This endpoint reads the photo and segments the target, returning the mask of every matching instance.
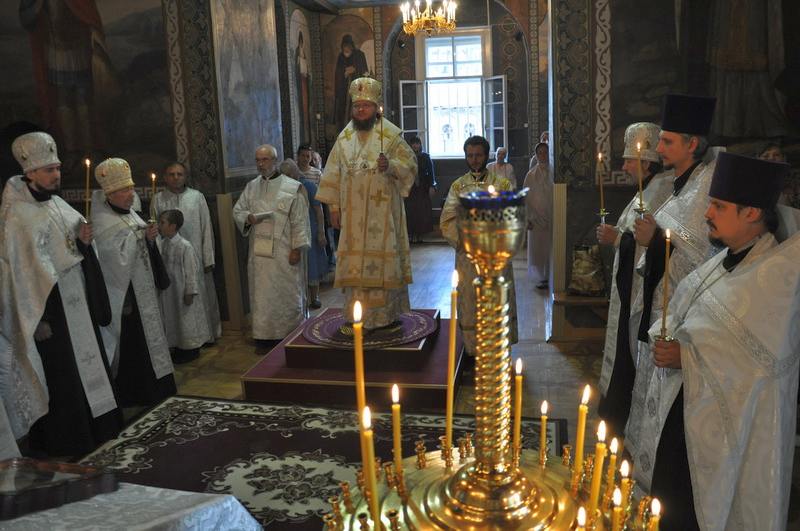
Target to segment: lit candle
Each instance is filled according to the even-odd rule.
[[[644,208],[643,199],[643,173],[641,157],[641,143],[637,141],[637,172],[638,178],[639,200],[639,208],[642,209]]]
[[[547,453],[547,421],[548,403],[546,400],[542,402],[540,410],[541,415],[540,420],[540,463],[544,465]]]
[[[594,466],[589,499],[589,515],[592,519],[596,513],[598,507],[599,495],[603,471],[603,467],[606,451],[606,446],[604,442],[606,434],[606,429],[605,422],[601,420],[597,433],[598,441],[595,447],[595,451]]]
[[[587,517],[586,516],[586,510],[582,505],[578,510],[576,525],[576,531],[585,531],[586,521]]]
[[[383,108],[381,105],[379,108],[379,113],[378,117],[380,125],[380,150],[382,154],[383,152]]]
[[[521,448],[521,419],[522,397],[522,363],[520,358],[517,358],[515,366],[515,370],[516,374],[515,379],[514,416],[513,431],[513,446],[512,450],[516,450]]]
[[[363,422],[362,422],[366,453],[366,467],[364,472],[366,487],[370,494],[368,502],[375,529],[380,529],[380,514],[378,508],[378,498],[375,469],[374,439],[371,427],[371,417],[369,407],[363,408]]]
[[[630,498],[630,494],[632,486],[631,479],[629,478],[630,470],[629,464],[627,460],[623,460],[620,468],[621,482],[621,492],[623,503],[627,504]]]
[[[401,411],[399,401],[399,390],[398,385],[394,384],[391,391],[392,399],[392,415],[393,437],[394,464],[395,468],[395,473],[399,479],[402,474],[402,459],[401,436]]]
[[[84,163],[86,168],[85,175],[85,206],[84,215],[88,222],[90,215],[90,172],[91,162],[89,158],[85,158]]]
[[[665,247],[666,247],[665,254],[665,268],[663,278],[663,304],[661,324],[661,334],[662,338],[666,338],[666,320],[668,311],[669,295],[670,256],[671,247],[670,242],[670,230],[666,229],[665,236],[666,234]]]
[[[616,437],[612,439],[612,440],[609,446],[610,455],[609,460],[606,483],[606,492],[611,493],[615,487],[617,455],[618,449],[618,441]]]
[[[445,444],[447,448],[452,448],[452,436],[454,389],[455,353],[456,349],[457,301],[458,296],[457,289],[459,277],[458,272],[454,270],[452,275],[451,284],[451,312],[449,326],[448,361],[447,369],[446,422]]]
[[[156,174],[151,172],[152,189],[150,201],[150,212],[151,222],[155,222],[156,218],[155,202],[156,186]]]
[[[651,503],[651,515],[647,527],[647,531],[658,531],[659,527],[661,505],[658,499],[654,498]]]
[[[615,488],[613,494],[613,499],[612,522],[611,527],[612,531],[623,531],[623,519],[622,496],[621,492],[619,488]]]
[[[576,436],[575,457],[574,463],[573,482],[577,483],[580,479],[582,472],[583,464],[584,444],[586,420],[588,412],[588,403],[590,395],[590,386],[587,384],[584,389],[582,397],[580,406],[579,404]]]
[[[596,172],[599,186],[600,198],[600,211],[603,212],[604,210],[604,190],[602,170],[602,153],[598,151],[598,156],[597,167]]]
[[[362,314],[362,309],[360,301],[356,301],[354,305],[353,315],[354,348],[355,362],[355,378],[357,405],[358,411],[362,411],[366,405],[365,400],[365,383],[364,370],[363,347],[363,323],[361,322]]]
[[[487,189],[487,190],[492,196],[496,196],[497,194],[495,187],[493,185],[489,185]]]

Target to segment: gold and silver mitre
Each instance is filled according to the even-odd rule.
[[[365,76],[354,80],[350,85],[349,92],[353,102],[360,101],[368,101],[376,104],[377,105],[381,105],[382,93],[382,87],[381,82],[373,78]]]
[[[641,160],[655,162],[660,162],[660,158],[656,150],[659,140],[659,136],[661,129],[657,124],[646,122],[634,123],[627,127],[624,137],[625,146],[623,158],[634,159],[638,157],[637,145],[641,146]]]
[[[131,176],[131,168],[126,160],[119,158],[109,158],[98,164],[95,170],[95,178],[103,190],[106,195],[122,189],[135,186]]]
[[[24,173],[55,164],[60,164],[55,141],[49,134],[42,132],[32,132],[20,136],[15,139],[12,144],[12,152],[15,158],[22,168]]]

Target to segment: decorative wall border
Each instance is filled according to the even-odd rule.
[[[529,0],[529,30],[528,35],[530,56],[529,63],[529,84],[528,91],[529,95],[528,102],[529,111],[528,122],[529,152],[533,157],[535,145],[538,143],[539,135],[537,133],[540,128],[539,111],[540,106],[539,67],[539,35],[538,12],[538,0]]]
[[[555,169],[556,181],[576,184],[586,181],[590,182],[592,155],[589,147],[593,142],[591,120],[593,115],[592,94],[590,30],[590,0],[552,0],[550,18],[551,35],[550,88],[551,142]]]
[[[291,154],[292,159],[298,145],[295,144],[296,137],[295,132],[299,125],[295,121],[294,105],[299,105],[299,99],[296,93],[295,73],[292,71],[293,67],[294,59],[291,47],[291,18],[295,9],[299,9],[299,7],[291,2],[286,2],[285,6],[283,19],[284,25],[284,43],[286,67],[286,78],[288,89],[286,102],[281,101],[281,109],[283,128],[285,128],[287,121],[290,122],[289,143],[289,150],[284,146],[284,151]],[[285,145],[286,143],[287,134],[283,133]],[[284,91],[281,91],[282,101]]]
[[[372,7],[373,19],[373,31],[374,51],[375,69],[374,76],[383,86],[385,77],[384,78],[383,64],[384,58],[383,21],[380,7]],[[383,103],[384,108],[388,110],[389,106],[385,97],[386,91],[383,91],[384,98]]]
[[[181,59],[180,38],[180,23],[178,6],[176,0],[163,0],[162,4],[165,26],[172,114],[175,139],[175,144],[176,159],[186,164],[191,173],[191,168],[189,164],[189,145],[186,123],[186,110],[183,83],[183,72]]]
[[[320,14],[316,12],[310,12],[305,14],[310,26],[311,51],[313,65],[312,68],[312,90],[314,94],[314,113],[315,133],[314,140],[315,148],[324,158],[327,154],[327,149],[325,137],[325,127],[324,118],[325,114],[324,83],[322,65],[322,55]]]
[[[611,12],[609,0],[596,0],[595,7],[595,46],[594,50],[595,60],[595,140],[596,150],[604,154],[607,161],[611,160],[611,82]]]
[[[291,9],[288,1],[275,1],[276,44],[278,52],[278,75],[280,91],[281,127],[283,143],[283,154],[278,154],[287,157],[292,157],[294,144],[293,137],[294,126],[292,118],[291,105],[291,95],[294,89],[289,73],[289,47],[288,43],[289,25],[289,13]],[[285,53],[279,53],[283,49]]]

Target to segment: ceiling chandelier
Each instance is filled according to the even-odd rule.
[[[451,32],[455,30],[456,26],[455,15],[457,4],[450,0],[443,0],[441,6],[434,10],[430,0],[426,0],[426,5],[423,11],[421,8],[420,0],[415,0],[413,8],[409,2],[402,3],[400,7],[403,17],[403,29],[406,34],[413,35],[423,30],[429,37],[433,34]]]

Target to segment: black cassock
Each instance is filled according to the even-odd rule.
[[[408,196],[405,200],[408,236],[420,236],[433,231],[433,224],[432,205],[429,190],[436,185],[433,163],[429,155],[424,152],[417,153],[418,176],[411,188]]]
[[[93,450],[102,443],[115,437],[122,427],[122,415],[119,407],[94,419],[85,395],[74,353],[58,285],[55,285],[47,299],[42,320],[48,323],[52,332],[51,338],[35,342],[41,358],[49,395],[48,413],[34,423],[29,432],[29,446],[33,450],[56,456],[81,456]],[[77,240],[78,247],[84,258],[80,263],[85,281],[87,302],[102,359],[109,381],[113,382],[106,358],[99,327],[108,325],[111,321],[111,310],[104,280],[94,249]]]

